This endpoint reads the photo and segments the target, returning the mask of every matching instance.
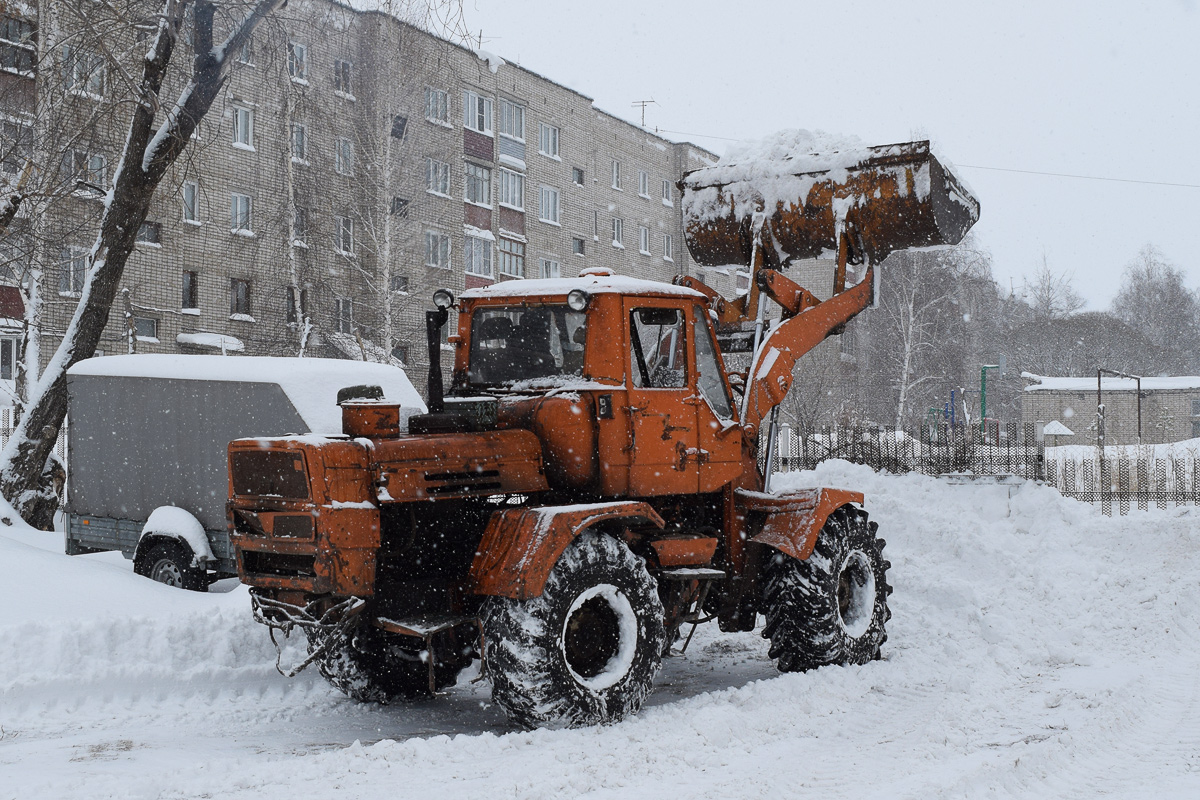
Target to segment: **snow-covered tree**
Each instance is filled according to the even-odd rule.
[[[1159,249],[1148,243],[1125,268],[1122,286],[1112,304],[1112,313],[1168,354],[1166,369],[1176,373],[1194,373],[1200,366],[1200,303],[1195,292],[1186,286],[1184,271],[1170,262]]]
[[[1031,279],[1026,277],[1023,284],[1023,292],[1026,302],[1032,307],[1035,317],[1039,319],[1058,319],[1068,317],[1084,307],[1085,302],[1072,285],[1072,276],[1066,273],[1056,273],[1050,268],[1046,255],[1043,254],[1041,263]]]

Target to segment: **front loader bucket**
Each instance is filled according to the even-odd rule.
[[[802,164],[788,160],[712,166],[688,173],[681,182],[687,246],[697,262],[704,266],[751,265],[754,236],[753,215],[761,208],[772,245],[764,251],[764,266],[781,269],[794,259],[835,258],[842,230],[851,232],[850,248],[877,264],[895,249],[958,244],[979,217],[979,201],[932,155],[928,141],[869,147],[854,152],[807,156]]]

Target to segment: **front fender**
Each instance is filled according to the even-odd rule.
[[[664,521],[654,509],[644,502],[622,501],[605,503],[519,508],[494,512],[490,517],[471,567],[470,578],[472,591],[478,595],[506,597],[519,600],[540,596],[551,571],[567,546],[582,532],[592,526],[610,520],[618,520],[630,524],[664,526]]]
[[[838,509],[852,503],[862,505],[865,496],[860,492],[839,489],[817,488],[779,494],[768,494],[737,489],[737,503],[747,518],[751,542],[765,545],[798,560],[805,560],[811,555],[818,535],[830,515]]]

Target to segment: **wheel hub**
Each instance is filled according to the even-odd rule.
[[[577,675],[584,678],[592,678],[599,674],[618,652],[620,643],[620,632],[618,616],[603,596],[594,596],[584,602],[569,615],[565,629],[564,650],[568,664]]]
[[[183,579],[182,572],[177,564],[173,561],[169,559],[164,558],[159,560],[151,567],[150,576],[152,580],[163,583],[169,586],[179,588],[183,587]]]
[[[840,622],[847,634],[853,638],[857,638],[865,634],[871,623],[875,599],[875,579],[870,560],[862,551],[855,550],[849,554],[843,564],[839,575],[837,595]]]

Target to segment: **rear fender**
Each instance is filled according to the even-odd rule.
[[[863,503],[864,495],[859,492],[838,489],[820,488],[777,494],[768,494],[737,489],[737,502],[747,519],[751,542],[767,546],[798,560],[806,560],[812,552],[818,535],[830,515],[844,506]]]
[[[475,594],[524,600],[541,595],[551,570],[568,545],[583,531],[593,526],[615,520],[628,525],[653,525],[661,529],[665,522],[652,507],[643,502],[625,501],[579,505],[518,508],[492,513],[470,570],[471,587]]]
[[[204,527],[193,514],[184,509],[172,506],[163,506],[155,509],[148,518],[142,529],[134,556],[136,560],[144,557],[150,547],[162,540],[174,540],[187,547],[194,557],[191,566],[200,567],[216,561]]]

